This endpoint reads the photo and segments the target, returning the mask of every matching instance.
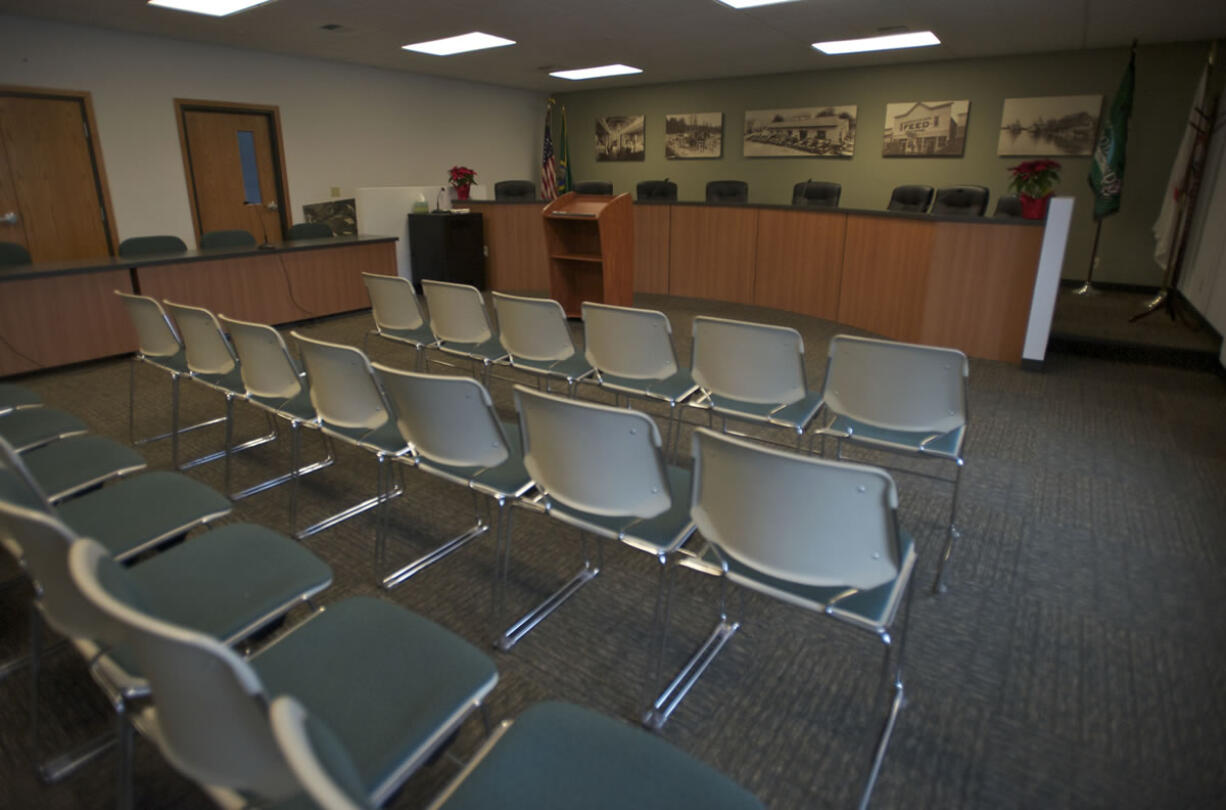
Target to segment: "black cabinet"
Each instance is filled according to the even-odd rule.
[[[483,219],[481,213],[456,214],[442,213],[408,214],[411,270],[415,285],[420,288],[420,280],[427,279],[469,284],[480,289],[485,289],[485,269]]]

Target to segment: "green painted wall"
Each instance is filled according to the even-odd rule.
[[[678,184],[680,200],[702,200],[707,180],[740,179],[749,182],[751,203],[789,204],[793,184],[810,178],[841,183],[844,208],[884,209],[893,186],[912,182],[940,187],[965,183],[990,187],[989,216],[999,195],[1007,192],[1008,168],[1022,159],[995,155],[1004,98],[1102,93],[1104,112],[1117,89],[1129,55],[1123,48],[835,70],[575,92],[556,96],[567,108],[573,177],[577,180],[611,180],[616,192],[632,192],[638,180],[669,178]],[[1103,222],[1097,280],[1157,286],[1163,273],[1153,260],[1152,229],[1208,43],[1140,47],[1138,51],[1136,87],[1121,211]],[[745,109],[858,104],[857,153],[851,158],[744,158],[741,139]],[[886,158],[881,157],[885,107],[888,102],[966,98],[972,102],[964,157]],[[693,112],[724,112],[724,157],[704,160],[667,160],[664,155],[664,115]],[[1074,224],[1064,267],[1065,278],[1083,278],[1088,266],[1094,231],[1087,177],[1090,157],[1059,158],[1065,167],[1056,194],[1076,196]],[[647,158],[642,162],[595,162],[594,121],[599,115],[645,114]],[[555,112],[555,135],[560,122]]]

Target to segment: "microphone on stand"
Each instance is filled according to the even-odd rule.
[[[440,191],[436,196],[436,206],[433,213],[441,213],[445,211],[442,207],[441,203],[444,195],[447,193],[447,186],[440,187]]]
[[[262,238],[262,242],[258,245],[258,249],[263,250],[276,250],[276,246],[269,241],[267,230],[263,215],[263,205],[245,200],[244,205],[251,207],[255,210],[257,220],[260,226]],[[268,204],[271,210],[277,210],[275,201]]]

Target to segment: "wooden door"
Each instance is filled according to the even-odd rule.
[[[230,229],[246,229],[259,241],[280,241],[282,237],[282,192],[275,126],[269,114],[261,112],[245,112],[181,107],[185,156],[190,175],[189,182],[196,219],[197,235],[210,231]]]
[[[80,98],[52,98],[0,93],[0,240],[18,242],[26,246],[35,262],[49,262],[107,256],[112,252],[111,235],[108,225],[103,183],[91,141],[92,134],[84,104]]]

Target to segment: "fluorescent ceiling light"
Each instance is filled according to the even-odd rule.
[[[148,0],[148,5],[218,17],[227,16],[244,10],[270,2],[272,0]]]
[[[512,40],[479,32],[471,32],[466,34],[440,39],[401,46],[406,50],[439,56],[445,56],[485,49],[507,46],[517,44]]]
[[[621,64],[608,65],[579,69],[550,72],[550,76],[571,80],[582,80],[605,77],[641,73],[641,69]]]
[[[718,0],[718,2],[737,9],[742,9],[775,4],[788,2],[792,2],[795,0]]]
[[[826,54],[835,55],[873,51],[933,46],[941,44],[936,35],[930,31],[924,31],[847,40],[813,43],[812,47]]]

